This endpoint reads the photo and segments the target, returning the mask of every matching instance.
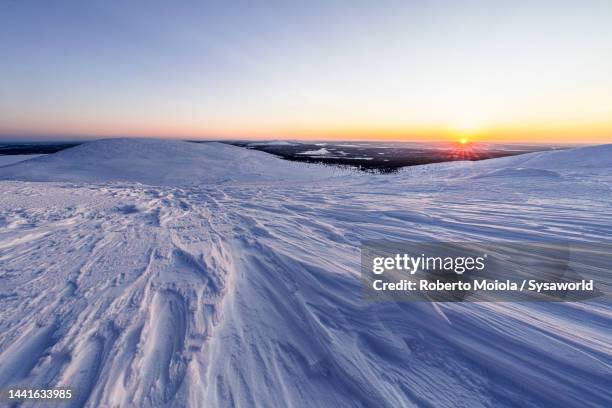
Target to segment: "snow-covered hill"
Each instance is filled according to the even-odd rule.
[[[38,154],[32,154],[30,155],[0,155],[0,167],[2,166],[6,166],[37,157],[42,156]]]
[[[192,143],[153,139],[136,139],[125,138],[101,140],[87,143],[49,155],[19,163],[0,171],[0,178],[13,178],[34,181],[81,181],[94,182],[125,181],[156,185],[197,185],[235,181],[246,182],[311,180],[329,177],[330,171],[317,166],[297,164],[287,161],[280,161],[267,153],[252,151],[221,143]]]
[[[608,406],[612,401],[610,378],[612,359],[612,315],[608,299],[571,303],[371,303],[362,298],[359,276],[359,244],[364,239],[514,240],[556,237],[589,243],[612,240],[612,146],[542,153],[471,163],[451,163],[414,167],[394,175],[347,174],[330,169],[287,162],[260,152],[219,144],[122,139],[93,142],[69,150],[0,168],[0,253],[0,389],[12,385],[74,388],[76,396],[69,406],[107,407],[142,406],[390,407],[407,406]]]

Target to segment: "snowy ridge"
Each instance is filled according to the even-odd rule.
[[[610,146],[534,154],[474,163],[451,163],[415,167],[395,175],[339,175],[327,168],[296,165],[258,152],[219,144],[198,145],[167,141],[121,140],[97,142],[0,169],[0,198],[0,376],[0,389],[10,385],[71,386],[78,392],[70,407],[254,406],[492,406],[608,406],[612,398],[609,381],[612,358],[610,302],[606,298],[577,303],[369,303],[362,298],[358,276],[361,239],[513,240],[559,238],[588,242],[612,241],[612,179]],[[504,170],[520,168],[554,172],[560,177],[547,178],[538,173]],[[498,172],[497,177],[475,177]]]
[[[612,165],[612,144],[604,145],[592,146],[568,150],[563,150],[552,152],[541,152],[525,155],[526,160],[523,162],[526,166],[551,169],[598,168],[610,168]]]
[[[288,180],[313,180],[329,177],[334,173],[328,169],[316,166],[279,160],[267,154],[221,143],[196,143],[151,139],[139,139],[122,138],[101,140],[87,143],[49,155],[22,162],[0,169],[0,179],[14,179],[34,181],[85,181],[94,182],[125,181],[156,185],[185,185],[213,183],[268,181],[278,182]]]
[[[605,176],[610,175],[610,167],[612,167],[612,143],[607,145],[591,146],[564,150],[537,152],[473,162],[449,162],[404,168],[403,173],[412,174],[433,171],[437,173],[438,178],[447,177],[471,177],[478,178],[492,175],[501,176],[505,173],[520,178],[532,176],[548,176],[555,178],[559,176],[584,173],[596,173]]]

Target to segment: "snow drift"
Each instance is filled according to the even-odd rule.
[[[73,387],[76,397],[68,405],[93,407],[166,406],[322,406],[394,407],[399,406],[608,406],[612,400],[609,380],[612,351],[610,303],[606,298],[577,303],[368,303],[362,297],[358,276],[361,239],[423,240],[515,240],[560,238],[588,242],[610,241],[612,227],[610,146],[518,156],[475,163],[448,163],[410,168],[396,175],[336,174],[331,169],[293,164],[259,152],[224,145],[142,140],[111,140],[90,143],[62,152],[0,168],[0,342],[0,386]],[[522,168],[554,172],[561,177],[540,177],[548,173],[501,171]],[[501,170],[500,177],[473,177]]]

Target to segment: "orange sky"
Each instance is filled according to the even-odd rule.
[[[124,136],[173,138],[182,139],[250,139],[339,140],[406,141],[457,141],[464,138],[472,142],[591,144],[612,143],[612,126],[606,123],[586,124],[551,124],[535,126],[517,126],[478,128],[447,127],[431,128],[404,127],[394,128],[360,126],[354,127],[347,126],[325,127],[305,126],[293,128],[287,127],[274,127],[257,130],[251,127],[230,126],[214,128],[192,128],[188,126],[177,126],[161,124],[155,125],[135,123],[125,123],[115,127],[93,123],[66,123],[53,130],[53,126],[45,126],[40,128],[12,129],[4,129],[3,134],[9,136],[16,136],[25,140],[30,138],[37,139],[41,134],[51,139],[73,139],[96,138]]]

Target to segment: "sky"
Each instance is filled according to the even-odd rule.
[[[577,0],[483,1],[430,0],[414,1],[262,1],[52,0],[0,0],[0,138],[7,140],[81,139],[114,136],[148,136],[187,139],[245,139],[450,140],[459,138],[511,142],[612,142],[612,1]]]

